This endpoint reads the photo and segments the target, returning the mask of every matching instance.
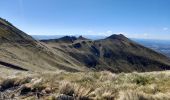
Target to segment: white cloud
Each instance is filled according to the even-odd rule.
[[[144,37],[148,37],[149,34],[148,33],[144,33],[143,35]]]
[[[89,33],[93,33],[93,31],[91,30],[86,31]]]
[[[114,33],[110,30],[109,30],[105,32],[105,35],[112,35]]]
[[[95,35],[96,33],[94,31],[90,30],[89,29],[85,35]]]
[[[164,27],[163,30],[166,31],[169,29],[166,27]]]
[[[143,38],[148,39],[149,38],[149,34],[147,33],[123,33],[123,35],[127,36],[129,38]]]

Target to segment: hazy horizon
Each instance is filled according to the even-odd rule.
[[[143,1],[135,0],[92,0],[73,0],[69,1],[65,0],[10,0],[2,0],[0,4],[0,17],[1,17],[7,20],[17,27],[30,35],[89,35],[108,36],[112,34],[123,34],[129,38],[152,39],[170,40],[170,12],[169,14],[170,5],[169,7],[170,1],[168,0],[141,0]]]
[[[61,34],[57,35],[30,35],[34,38],[40,40],[56,39],[58,39],[65,36],[74,36],[78,38],[80,36],[82,36],[88,39],[96,40],[100,39],[104,39],[110,36],[112,35],[109,35],[108,36],[102,35],[87,35],[75,34],[71,35],[65,34],[59,35]],[[138,37],[140,38],[131,38],[124,35],[126,37],[135,41],[146,41],[144,40],[149,41],[153,41],[151,42],[155,41],[156,43],[161,42],[170,42],[170,39],[157,39],[143,38]],[[116,34],[116,35],[120,35],[118,34]],[[113,35],[114,35],[113,33],[112,36]]]

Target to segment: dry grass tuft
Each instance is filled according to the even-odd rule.
[[[119,99],[117,100],[170,100],[170,94],[169,93],[165,94],[159,93],[152,95],[154,94],[148,94],[141,92],[129,90],[130,91],[121,91],[119,94]]]
[[[91,94],[92,90],[89,88],[85,88],[76,84],[75,84],[68,82],[64,81],[59,84],[61,84],[59,88],[59,93],[64,95],[65,96],[70,96],[77,100],[90,100],[92,95]]]
[[[20,94],[19,96],[21,100],[22,96],[27,99],[32,98],[37,98],[36,90],[38,90],[39,96],[40,94],[39,99],[48,100],[68,100],[66,99],[73,100],[170,100],[170,73],[169,71],[159,72],[137,73],[138,72],[130,73],[125,73],[115,74],[107,71],[95,72],[76,72],[74,73],[62,71],[54,72],[47,71],[49,72],[41,72],[36,73],[24,72],[10,73],[10,71],[7,75],[7,80],[0,76],[1,81],[0,86],[1,84],[1,92],[3,92],[2,89],[7,90],[11,87],[19,86],[22,85],[26,87],[22,89],[20,93],[25,93],[26,91],[26,94]],[[31,95],[28,98],[27,95]]]

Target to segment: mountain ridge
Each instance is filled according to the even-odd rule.
[[[74,71],[72,72],[79,71],[86,71],[93,70],[97,71],[104,70],[108,70],[114,72],[128,72],[137,71],[141,72],[150,71],[157,71],[170,69],[170,59],[163,55],[141,45],[129,39],[122,34],[116,35],[112,35],[104,39],[92,40],[85,38],[82,36],[78,37],[72,36],[65,36],[58,39],[42,40],[40,41],[36,40],[22,31],[17,28],[7,21],[3,19],[0,19],[0,61],[2,61],[1,65],[9,68],[29,70],[35,71],[52,70],[59,70]]]
[[[7,41],[8,42],[20,42],[25,41],[30,42],[33,41],[31,42],[35,41],[32,37],[28,35],[14,26],[9,22],[4,19],[0,18],[0,25],[1,31],[0,38],[1,42]]]
[[[119,72],[124,71],[122,72],[141,71],[148,71],[163,70],[170,69],[170,59],[165,56],[152,50],[141,45],[129,39],[123,35],[122,34],[116,35],[114,34],[104,39],[94,40],[82,40],[84,41],[77,40],[73,42],[68,44],[54,43],[49,43],[52,42],[47,40],[44,42],[48,45],[50,45],[54,48],[58,48],[59,47],[63,49],[62,51],[65,51],[67,54],[76,59],[82,63],[89,68],[100,70],[110,70],[114,72]]]

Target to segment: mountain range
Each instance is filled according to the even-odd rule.
[[[112,35],[103,39],[93,40],[85,38],[82,36],[78,37],[70,36],[66,36],[56,39],[41,40],[41,41],[37,40],[23,32],[7,21],[1,18],[0,21],[0,67],[7,68],[11,68],[17,70],[22,70],[26,71],[29,70],[33,71],[54,70],[59,70],[59,69],[73,72],[78,71],[84,71],[95,70],[93,71],[107,70],[118,73],[121,72],[129,72],[136,71],[140,72],[153,71],[170,70],[170,59],[164,55],[141,45],[135,42],[121,34],[117,35]]]

